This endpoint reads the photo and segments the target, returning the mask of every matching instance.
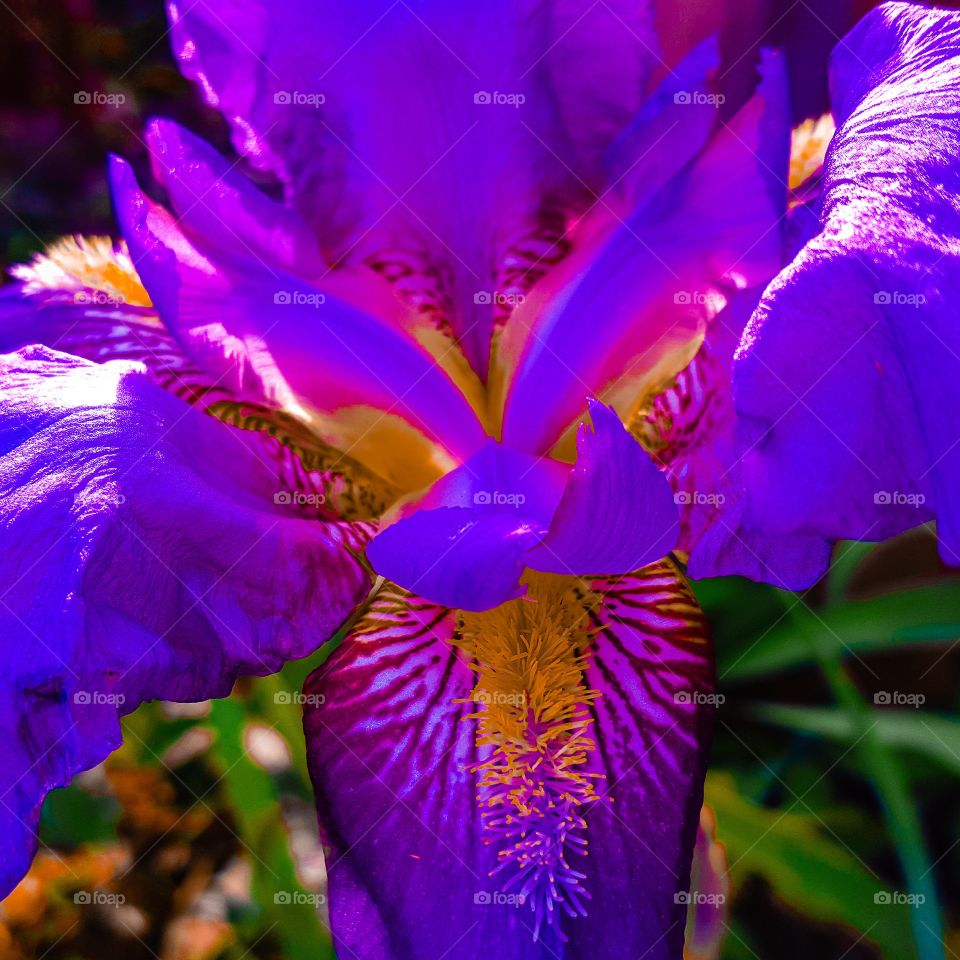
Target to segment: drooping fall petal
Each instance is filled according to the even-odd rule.
[[[916,4],[885,3],[868,15],[837,47],[832,61],[832,94],[837,130],[827,154],[819,232],[766,292],[747,329],[735,363],[734,393],[744,432],[741,445],[747,492],[745,523],[769,533],[797,533],[824,538],[882,539],[936,516],[942,556],[948,563],[960,564],[960,449],[955,441],[960,433],[960,334],[955,318],[960,292],[956,235],[960,232],[956,201],[960,186],[960,14]]]
[[[674,490],[682,524],[677,548],[689,554],[688,574],[697,579],[716,569],[772,583],[784,589],[800,588],[818,579],[827,569],[831,546],[822,538],[798,534],[773,536],[746,527],[743,521],[744,477],[736,446],[736,423],[731,384],[734,350],[761,292],[757,290],[740,292],[709,324],[701,347],[690,363],[643,402],[629,421],[629,428],[660,465]]]
[[[220,367],[203,369],[186,354],[182,345],[156,314],[124,247],[103,238],[68,237],[56,243],[30,263],[19,265],[13,271],[20,282],[8,285],[0,295],[0,354],[36,343],[92,361],[123,360],[141,362],[160,386],[184,401],[248,432],[247,445],[276,470],[277,490],[309,517],[327,519],[368,519],[379,516],[399,495],[390,483],[350,455],[333,447],[308,423],[281,408],[293,398],[287,395],[269,397],[272,391],[251,365],[244,345],[221,340]]]
[[[511,686],[509,666],[526,643],[544,645],[559,659],[579,656],[564,642],[497,631],[515,618],[534,617],[529,600],[519,600],[492,614],[456,614],[386,585],[339,649],[307,682],[306,734],[321,824],[329,846],[328,865],[334,939],[341,953],[364,960],[436,960],[448,955],[473,960],[492,955],[513,960],[584,960],[588,957],[674,959],[681,948],[690,860],[701,800],[712,680],[702,618],[669,561],[625,577],[582,581],[579,603],[569,605],[557,624],[573,616],[595,637],[586,651],[582,682],[531,697]],[[548,757],[582,751],[581,761],[566,773],[583,790],[582,827],[572,820],[565,863],[553,862],[559,899],[552,899],[546,877],[512,881],[510,830],[500,827],[485,772],[494,764],[505,775],[495,721],[524,716],[546,702],[568,711],[576,745],[542,729]],[[567,594],[569,585],[536,590],[542,605]],[[562,903],[580,903],[586,915],[569,916]],[[541,655],[540,668],[547,674],[557,664]]]
[[[0,815],[0,897],[10,890],[26,869],[35,848],[40,804],[46,792],[100,761],[120,743],[119,717],[146,699],[198,700],[227,694],[238,674],[274,672],[287,659],[308,654],[334,632],[368,590],[368,577],[355,555],[361,544],[347,526],[307,520],[276,501],[277,473],[246,446],[246,436],[196,411],[154,384],[141,366],[121,361],[98,364],[36,346],[0,358],[0,486],[6,491],[0,509],[3,631],[0,764],[6,773]]]

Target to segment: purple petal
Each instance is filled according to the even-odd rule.
[[[152,306],[142,306],[129,301],[129,292],[108,283],[93,284],[92,278],[64,276],[55,281],[35,279],[38,272],[46,276],[56,263],[46,254],[40,254],[33,263],[16,267],[16,274],[30,279],[6,286],[0,294],[0,353],[8,353],[37,342],[57,350],[93,361],[126,360],[143,364],[161,385],[191,403],[207,406],[226,400],[247,400],[263,398],[270,389],[236,350],[228,360],[221,352],[221,364],[215,376],[201,369],[189,359],[171,332],[163,325]],[[79,244],[77,254],[89,258],[89,240],[72,237],[68,242]],[[122,262],[124,253],[112,247],[109,256],[114,262]]]
[[[366,551],[368,559],[378,574],[436,603],[468,610],[485,610],[523,594],[519,579],[525,567],[547,572],[577,574],[600,571],[611,574],[630,572],[666,555],[675,545],[678,529],[677,510],[669,484],[610,408],[595,402],[590,405],[594,431],[582,424],[578,438],[578,460],[573,470],[544,458],[538,459],[493,443],[435,485],[411,513],[380,533]]]
[[[629,573],[663,557],[674,548],[679,530],[678,515],[671,488],[650,457],[626,430],[613,410],[593,400],[589,408],[594,430],[581,423],[577,438],[577,461],[547,535],[540,544],[526,555],[528,567],[546,572],[574,574],[598,573],[613,574]]]
[[[681,169],[702,151],[718,124],[717,104],[706,99],[691,101],[691,91],[708,92],[714,88],[719,56],[717,39],[712,37],[697,46],[662,82],[611,144],[605,159],[611,186],[604,199],[626,210],[633,210],[652,199]]]
[[[490,440],[477,454],[436,482],[416,505],[416,509],[434,509],[440,507],[461,507],[515,515],[520,513],[545,529],[550,524],[570,476],[570,466],[546,457],[537,458]]]
[[[955,199],[960,183],[960,14],[910,4],[888,3],[870,14],[834,51],[832,85],[838,129],[827,156],[820,232],[768,289],[745,334],[736,360],[734,386],[737,411],[743,422],[742,445],[747,495],[744,520],[753,529],[828,538],[882,539],[937,516],[943,559],[960,564],[960,446],[960,331],[955,321],[960,288],[955,238],[960,228]]]
[[[778,224],[784,211],[789,133],[781,60],[770,53],[765,57],[764,77],[757,94],[651,202],[618,209],[609,201],[599,204],[574,237],[574,252],[538,286],[514,315],[505,332],[505,345],[515,364],[507,391],[503,428],[503,442],[535,453],[548,450],[577,417],[586,394],[600,395],[626,376],[640,380],[668,355],[701,334],[713,303],[722,301],[729,290],[767,280],[780,267],[781,243]],[[702,50],[694,54],[697,69],[708,72],[711,63]],[[696,107],[691,115],[694,143],[703,123]],[[699,90],[685,93],[710,97],[706,74]]]
[[[690,556],[686,573],[694,579],[738,575],[755,581],[770,583],[783,590],[802,590],[817,582],[828,571],[831,553],[831,545],[821,537],[796,534],[773,536],[758,531],[744,523],[742,482],[738,484],[739,469],[729,487],[724,507],[703,533]]]
[[[488,609],[522,594],[519,578],[524,569],[523,552],[539,541],[549,526],[563,492],[571,468],[544,458],[538,459],[491,442],[465,463],[439,480],[415,506],[413,512],[380,533],[367,549],[368,560],[380,575],[441,605],[470,610]]]
[[[223,254],[214,258],[182,233],[170,215],[142,194],[127,164],[115,158],[112,170],[115,202],[132,257],[161,317],[177,334],[194,357],[212,367],[219,359],[208,335],[212,317],[225,332],[225,337],[242,340],[276,394],[288,386],[323,410],[338,410],[345,406],[364,404],[402,416],[453,454],[466,458],[484,443],[486,435],[464,397],[427,352],[396,327],[325,292],[247,257]]]
[[[229,162],[199,138],[169,120],[153,120],[148,127],[146,139],[151,152],[154,176],[166,189],[181,228],[191,236],[226,253],[254,259],[269,272],[272,267],[323,287],[323,293],[343,298],[351,304],[400,325],[408,323],[407,314],[388,281],[368,267],[336,268],[325,264],[316,237],[296,211],[268,198]]]
[[[658,62],[648,9],[620,1],[591,8],[568,2],[475,5],[424,3],[414,8],[381,0],[347,5],[288,4],[281,18],[260,1],[240,8],[217,0],[169,4],[173,45],[184,73],[199,82],[209,102],[221,110],[232,127],[236,149],[280,177],[293,204],[317,232],[329,260],[398,259],[439,280],[447,320],[476,372],[486,378],[499,270],[515,242],[537,232],[545,221],[591,203],[590,193],[602,189],[601,159],[606,146],[637,111]]]
[[[272,200],[256,188],[229,162],[201,139],[169,120],[153,120],[147,128],[146,139],[151,152],[155,177],[166,189],[180,225],[191,234],[205,238],[221,250],[242,254],[300,276],[319,275],[327,272],[317,239],[297,213]]]
[[[686,907],[678,892],[689,892],[690,866],[701,806],[714,714],[712,654],[702,613],[672,561],[665,561],[628,576],[594,581],[591,585],[604,599],[595,621],[602,629],[585,682],[603,694],[595,703],[595,732],[608,794],[614,802],[598,804],[590,820],[587,888],[595,892],[587,915],[568,924],[570,958],[616,957],[673,960],[681,955]]]
[[[487,610],[524,593],[519,580],[525,566],[524,553],[540,540],[545,531],[520,510],[503,511],[480,508],[443,507],[431,510],[421,510],[383,530],[367,548],[367,558],[377,573],[394,582],[429,596],[432,601],[469,610]]]
[[[798,535],[769,535],[746,527],[743,522],[744,479],[735,444],[736,427],[731,384],[733,354],[745,324],[759,298],[760,289],[740,293],[711,321],[700,349],[688,366],[630,420],[632,432],[652,451],[674,491],[682,525],[677,548],[690,554],[688,572],[693,578],[737,574],[792,590],[809,584],[826,572],[831,546],[821,538]]]
[[[453,949],[455,956],[470,956],[471,941],[463,942],[450,920],[472,910],[475,891],[486,889],[486,872],[492,865],[491,856],[480,840],[471,775],[464,769],[476,759],[474,736],[466,717],[474,708],[467,702],[473,685],[472,673],[448,641],[456,627],[456,614],[386,584],[361,620],[324,666],[309,677],[304,694],[319,706],[304,713],[310,767],[322,831],[326,842],[332,929],[338,954],[362,960],[400,960],[403,956],[429,960]],[[492,910],[484,928],[494,937],[496,923],[518,923],[517,911]],[[476,909],[476,919],[484,924],[486,914]]]
[[[433,960],[495,956],[536,960],[583,960],[587,958],[675,960],[682,948],[685,907],[677,893],[687,891],[709,734],[711,674],[703,619],[672,564],[661,564],[631,577],[593,583],[604,596],[595,618],[599,631],[585,682],[603,692],[592,704],[597,746],[589,762],[608,801],[595,802],[585,815],[589,855],[573,858],[588,893],[585,915],[544,922],[534,942],[535,913],[502,890],[495,845],[485,843],[473,764],[484,761],[489,749],[475,745],[477,703],[469,701],[475,684],[471,669],[449,642],[457,630],[457,616],[387,585],[347,639],[308,682],[305,727],[321,826],[327,839],[332,931],[339,954],[363,960]]]
[[[0,817],[0,897],[6,894],[29,866],[41,802],[48,790],[65,785],[75,773],[96,764],[120,743],[119,717],[146,699],[196,700],[227,694],[238,675],[274,673],[287,659],[306,655],[331,635],[368,591],[369,579],[354,556],[359,544],[348,526],[301,519],[275,503],[277,476],[245,446],[246,435],[199,413],[155,385],[138,365],[117,361],[101,365],[36,347],[0,357],[0,485],[6,492],[0,507],[2,670],[0,762],[7,773]]]

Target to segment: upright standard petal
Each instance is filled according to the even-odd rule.
[[[512,368],[506,394],[503,428],[504,442],[535,453],[549,450],[574,421],[587,394],[603,397],[626,376],[640,382],[702,333],[707,320],[732,290],[767,280],[781,265],[780,219],[785,209],[789,129],[782,61],[773,53],[764,57],[762,84],[753,99],[703,146],[710,129],[703,111],[718,113],[719,100],[712,90],[710,46],[696,50],[678,76],[669,80],[653,105],[669,118],[652,127],[667,144],[639,142],[637,185],[626,179],[619,194],[600,197],[573,237],[573,253],[532,291],[530,297],[514,313],[503,335]],[[651,196],[644,191],[645,182],[664,183],[669,169],[645,156],[661,148],[677,160],[667,184]],[[619,153],[630,140],[629,134],[613,151],[617,166],[625,165]],[[698,75],[694,90],[676,89]]]
[[[121,742],[118,717],[147,699],[194,700],[226,695],[239,674],[274,672],[287,659],[306,655],[335,632],[370,588],[349,527],[304,519],[278,502],[276,473],[249,450],[245,435],[199,413],[153,384],[140,365],[119,361],[97,364],[35,346],[0,358],[0,486],[5,492],[0,511],[3,651],[0,655],[5,682],[0,697],[0,765],[6,773],[0,809],[0,897],[10,890],[30,864],[41,801],[49,789],[66,785],[74,774],[96,764]]]
[[[221,0],[180,1],[169,4],[173,47],[186,75],[198,80],[208,99],[231,122],[236,148],[282,178],[289,200],[317,230],[328,259],[398,264],[435,279],[445,319],[480,378],[486,377],[500,274],[519,242],[568,213],[582,211],[602,184],[604,149],[636,112],[659,63],[647,5],[622,2],[595,4],[569,0],[453,4],[439,0],[399,4],[376,0],[347,4],[292,2],[279,19],[263,1],[239,5]]]
[[[583,575],[592,571],[622,575],[660,559],[675,547],[679,530],[678,513],[669,484],[658,471],[653,461],[628,433],[613,410],[596,401],[590,401],[591,430],[586,423],[580,425],[577,441],[578,458],[546,537],[526,558],[529,567],[546,572]]]
[[[712,678],[702,615],[670,562],[625,577],[601,580],[543,577],[532,587],[539,603],[519,600],[489,614],[455,614],[387,585],[333,656],[310,678],[305,727],[321,826],[327,841],[333,935],[340,953],[363,960],[475,960],[494,955],[508,960],[675,959],[682,948],[685,907],[709,736]],[[538,683],[525,688],[524,653],[536,648]],[[577,802],[542,808],[536,797],[560,789]],[[520,796],[531,788],[530,805],[512,818],[503,798]],[[533,763],[524,782],[522,744],[530,740]],[[572,649],[570,640],[590,636],[584,647]]]
[[[886,3],[869,14],[836,48],[832,64],[832,90],[838,129],[826,156],[820,232],[767,290],[746,331],[735,364],[734,394],[743,432],[741,447],[746,473],[746,523],[754,529],[831,538],[882,539],[936,516],[943,559],[960,564],[960,392],[960,329],[956,322],[956,304],[960,298],[960,217],[956,206],[960,177],[960,14],[909,3]]]
[[[200,362],[210,363],[208,333],[213,317],[225,336],[247,344],[253,364],[259,359],[266,383],[286,387],[325,412],[363,403],[401,416],[455,456],[466,458],[482,445],[487,436],[466,400],[426,350],[389,323],[291,275],[242,254],[217,254],[185,235],[168,212],[142,194],[127,163],[115,158],[112,169],[113,189],[119,217],[134,263],[162,318]]]

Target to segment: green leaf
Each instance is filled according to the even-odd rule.
[[[329,934],[321,923],[315,906],[316,896],[305,889],[299,880],[290,850],[288,836],[282,821],[279,801],[270,775],[250,759],[244,749],[243,738],[246,721],[243,705],[235,700],[214,701],[211,707],[210,722],[218,737],[210,753],[216,759],[240,838],[249,852],[253,869],[253,898],[263,909],[263,935],[269,934],[278,939],[288,960],[336,960]]]
[[[795,622],[805,627],[810,649],[830,687],[838,707],[844,711],[855,732],[855,740],[851,747],[864,764],[882,805],[888,834],[896,847],[911,901],[910,922],[920,960],[943,960],[944,955],[941,936],[942,922],[938,894],[932,876],[933,865],[930,861],[919,818],[900,757],[882,741],[876,729],[873,712],[864,702],[842,661],[843,641],[834,631],[808,630],[816,616],[797,614],[795,604],[786,611]]]
[[[875,734],[883,744],[924,754],[940,763],[953,773],[960,776],[960,722],[948,717],[924,712],[892,711],[873,711],[871,720]],[[848,743],[853,742],[859,735],[854,719],[847,713],[831,708],[789,706],[777,704],[760,704],[750,707],[750,713],[769,723],[819,735],[825,738]]]
[[[709,773],[704,798],[716,814],[718,839],[726,846],[734,887],[740,886],[750,874],[764,877],[778,897],[796,909],[820,921],[838,923],[864,933],[891,960],[905,960],[916,956],[910,932],[910,906],[897,903],[877,903],[878,894],[893,893],[891,885],[876,875],[854,853],[828,834],[814,815],[804,812],[763,808],[741,796],[732,777],[724,773]]]
[[[75,783],[65,788],[51,791],[44,800],[41,812],[40,837],[42,843],[63,849],[71,849],[79,844],[95,842],[107,843],[115,839],[120,805],[111,797],[93,795]]]
[[[954,642],[960,637],[960,591],[955,584],[942,584],[824,607],[815,614],[806,608],[794,607],[794,614],[757,639],[746,651],[720,658],[718,673],[722,681],[740,681],[774,673],[815,662],[812,645],[824,634],[831,635],[848,652],[861,653],[899,649],[905,646]]]

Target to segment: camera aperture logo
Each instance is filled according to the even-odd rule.
[[[726,100],[726,95],[694,90],[696,91],[679,91],[674,94],[674,103],[678,105],[704,105],[718,107],[724,104]]]
[[[74,93],[73,102],[77,105],[103,106],[118,107],[126,103],[127,98],[125,94],[121,93],[109,93],[102,91],[78,91]]]
[[[471,700],[476,703],[488,706],[493,705],[501,705],[525,708],[528,702],[526,693],[522,692],[518,693],[505,693],[502,691],[495,691],[491,693],[484,690],[475,690],[471,696]]]
[[[926,899],[925,894],[910,894],[899,891],[877,891],[874,895],[874,904],[879,905],[904,905],[914,907],[919,906],[925,903]]]
[[[705,905],[718,907],[723,905],[726,901],[726,896],[723,894],[709,894],[696,891],[681,891],[674,894],[674,903],[681,904],[699,906]]]
[[[326,700],[326,696],[322,694],[309,694],[298,691],[279,691],[274,694],[274,703],[280,705],[319,706],[325,704]]]
[[[674,500],[677,505],[722,506],[726,501],[726,496],[723,494],[711,493],[706,493],[699,491],[679,491],[674,496]]]
[[[901,691],[879,691],[874,694],[874,704],[880,706],[908,706],[916,709],[922,707],[925,703],[926,698],[924,694],[912,693],[908,693]]]
[[[700,705],[719,706],[725,703],[726,698],[724,694],[707,692],[694,690],[680,690],[675,692],[673,698],[675,703],[681,705]]]
[[[674,292],[673,301],[675,305],[684,306],[706,306],[717,313],[728,303],[726,299],[721,293],[710,291],[689,291],[683,290]]]
[[[85,905],[119,907],[123,905],[126,901],[125,895],[110,893],[99,890],[91,891],[78,891],[73,896],[73,902],[78,905]]]
[[[895,506],[909,506],[916,509],[925,504],[926,498],[924,494],[916,493],[905,493],[898,491],[877,491],[874,495],[874,504],[878,505]]]
[[[495,305],[513,307],[521,305],[525,302],[526,298],[522,293],[514,293],[495,291],[476,291],[473,298],[475,304],[480,305]]]
[[[74,303],[78,305],[97,306],[116,306],[125,304],[127,301],[122,295],[110,293],[102,290],[91,290],[79,290],[73,295]]]
[[[927,301],[927,297],[923,294],[910,293],[901,291],[879,291],[874,294],[873,301],[875,305],[886,305],[909,306],[916,308],[926,305]]]
[[[474,504],[480,506],[510,506],[515,508],[523,505],[526,501],[526,496],[522,493],[514,493],[498,491],[478,491],[474,493],[473,500]]]

